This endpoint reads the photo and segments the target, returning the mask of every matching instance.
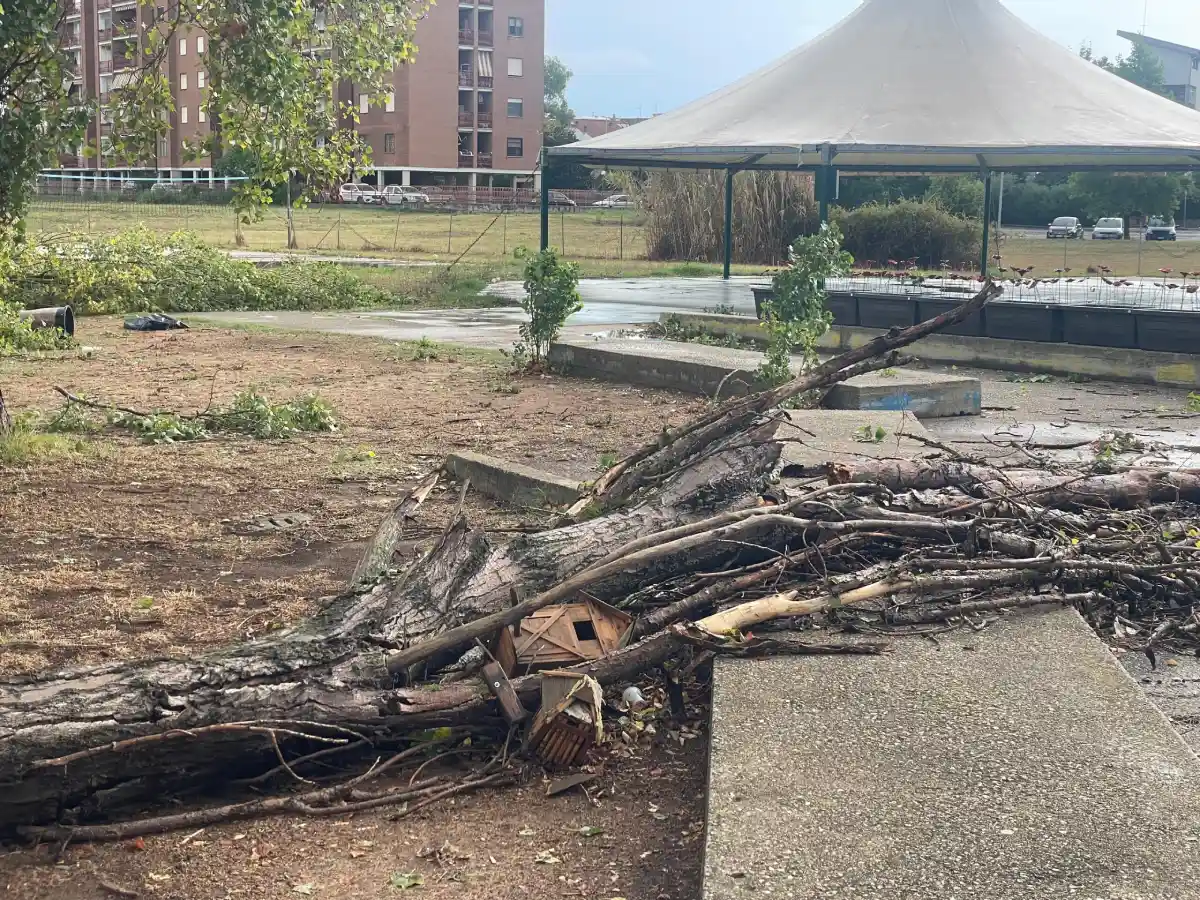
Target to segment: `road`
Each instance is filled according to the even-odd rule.
[[[1003,233],[1010,238],[1025,239],[1037,239],[1046,240],[1045,236],[1046,232],[1045,228],[1030,228],[1014,226],[1003,226]],[[1200,241],[1200,229],[1178,230],[1178,240],[1191,242]],[[1090,240],[1090,230],[1085,238]]]

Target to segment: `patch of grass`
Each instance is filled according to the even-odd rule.
[[[496,381],[489,384],[489,391],[492,393],[514,395],[519,394],[521,390],[520,386],[514,382]]]
[[[437,360],[439,357],[438,349],[439,345],[435,342],[424,336],[422,336],[416,343],[413,349],[411,357],[412,360],[421,362]]]
[[[47,461],[58,458],[80,455],[88,450],[87,442],[60,434],[47,433],[39,429],[39,416],[27,413],[14,418],[11,427],[0,433],[0,466],[23,466]]]
[[[864,425],[856,429],[853,436],[855,440],[861,443],[882,443],[886,438],[888,433],[886,429],[878,425]]]
[[[616,452],[606,452],[601,455],[599,462],[599,467],[601,471],[606,472],[613,468],[618,463],[620,458]]]
[[[342,449],[337,451],[334,456],[334,462],[339,464],[372,462],[377,459],[376,451],[365,445],[361,445],[352,449]]]

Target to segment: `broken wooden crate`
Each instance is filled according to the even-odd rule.
[[[633,617],[592,597],[578,602],[543,608],[517,623],[512,630],[503,629],[497,646],[496,657],[508,672],[521,671],[573,665],[598,659],[622,648],[630,633]]]

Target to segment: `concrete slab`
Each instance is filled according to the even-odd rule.
[[[888,375],[877,373],[860,376],[835,386],[829,391],[824,404],[827,408],[874,411],[906,410],[923,417],[932,418],[981,415],[982,389],[979,379],[902,369]]]
[[[755,388],[755,372],[764,358],[761,352],[690,343],[629,338],[601,338],[589,341],[565,340],[551,345],[549,357],[552,366],[573,375],[716,396],[724,397],[746,394]],[[908,411],[927,416],[976,415],[980,413],[982,388],[978,379],[934,374],[901,368],[889,376],[878,375],[860,376],[833,390],[828,407],[843,409],[864,409],[874,411]]]
[[[447,455],[444,469],[460,480],[469,478],[472,488],[489,497],[510,505],[537,508],[568,505],[576,501],[581,495],[580,483],[513,462],[469,451],[461,451]]]
[[[777,430],[777,437],[786,441],[781,454],[785,477],[788,466],[817,467],[831,461],[871,458],[913,458],[930,452],[928,446],[915,438],[930,437],[929,431],[911,413],[888,411],[878,413],[854,411],[817,409],[813,410],[788,410],[788,420]]]
[[[1200,893],[1200,762],[1073,610],[1010,616],[980,633],[959,632],[932,640],[898,640],[894,652],[878,657],[778,658],[754,661],[719,659],[715,667],[705,900],[758,896],[871,900],[1023,900],[1071,897],[1110,900],[1194,900]]]

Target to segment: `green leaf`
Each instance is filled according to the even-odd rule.
[[[593,837],[601,835],[605,833],[605,829],[595,826],[584,826],[579,829],[579,834],[584,837]]]
[[[390,886],[402,890],[407,890],[424,886],[424,879],[422,875],[410,872],[405,873],[397,872],[391,875],[389,882]]]

